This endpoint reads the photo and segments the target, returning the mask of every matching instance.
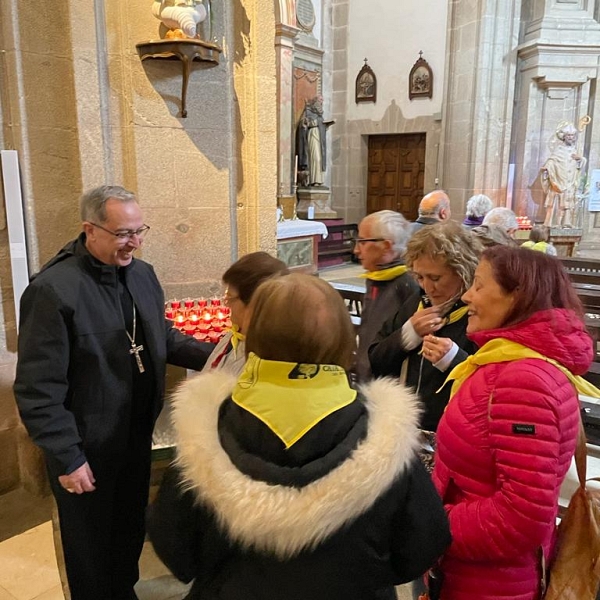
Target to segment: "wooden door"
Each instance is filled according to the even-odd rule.
[[[424,194],[424,178],[426,134],[422,133],[411,134],[381,135],[369,136],[367,200],[367,214],[384,209],[394,210],[402,213],[405,218],[411,221],[417,219],[418,205]]]

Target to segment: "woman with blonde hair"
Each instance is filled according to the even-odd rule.
[[[470,287],[482,247],[477,238],[468,230],[452,222],[423,227],[409,241],[404,259],[421,289],[421,294],[410,299],[382,329],[375,344],[368,351],[374,376],[391,376],[398,377],[416,392],[423,404],[424,410],[421,419],[421,428],[427,431],[435,431],[448,400],[449,390],[440,389],[448,372],[476,349],[466,336],[467,310],[460,297]]]
[[[413,579],[434,561],[450,542],[444,510],[429,478],[417,458],[419,408],[412,394],[390,379],[373,382],[356,391],[349,386],[346,370],[351,366],[356,337],[342,298],[327,282],[305,275],[293,274],[263,282],[250,302],[246,344],[248,359],[241,377],[235,378],[223,371],[203,374],[185,383],[174,399],[174,416],[178,455],[174,466],[168,470],[148,520],[149,533],[158,555],[180,580],[193,583],[188,599],[323,600],[395,600],[394,585]]]

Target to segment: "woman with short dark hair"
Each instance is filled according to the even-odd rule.
[[[269,278],[289,274],[286,264],[265,252],[260,251],[248,254],[240,258],[227,269],[223,275],[222,280],[226,288],[224,294],[224,302],[230,309],[231,313],[232,329],[222,337],[209,357],[203,370],[226,368],[235,374],[239,374],[245,362],[245,325],[248,306],[256,289],[261,283]]]
[[[578,390],[590,393],[589,384],[578,377],[586,372],[593,360],[593,346],[582,319],[582,306],[559,261],[542,253],[499,245],[484,252],[471,287],[462,297],[469,310],[467,333],[480,350],[450,373],[453,395],[437,429],[437,450],[433,478],[448,513],[453,540],[440,565],[445,577],[441,600],[494,600],[501,598],[532,600],[540,598],[541,554],[549,565],[553,555],[559,492],[574,453],[579,425]]]

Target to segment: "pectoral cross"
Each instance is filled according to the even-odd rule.
[[[135,342],[131,342],[131,348],[128,352],[132,355],[135,355],[135,359],[140,373],[144,373],[145,369],[140,356],[139,353],[144,350],[143,345],[138,345],[136,346]]]

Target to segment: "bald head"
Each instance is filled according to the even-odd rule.
[[[441,221],[449,220],[451,215],[450,206],[450,201],[448,195],[442,190],[434,190],[423,197],[419,205],[418,213],[420,217],[424,217],[435,218]]]

